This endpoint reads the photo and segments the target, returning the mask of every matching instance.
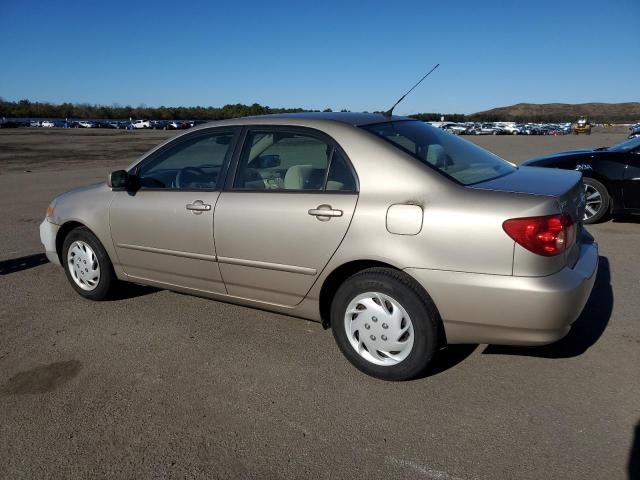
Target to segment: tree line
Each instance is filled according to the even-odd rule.
[[[123,106],[115,104],[109,106],[84,103],[70,103],[54,104],[46,102],[32,102],[26,99],[13,102],[0,99],[0,117],[13,118],[58,118],[81,119],[130,119],[181,120],[220,120],[240,117],[282,113],[294,113],[320,110],[310,110],[302,108],[275,108],[255,103],[251,105],[239,104],[229,104],[222,107],[203,106],[187,107],[148,107],[144,105],[133,107],[129,105]],[[558,122],[575,121],[575,118],[561,113],[522,115],[512,115],[507,113],[484,112],[468,115],[456,113],[419,113],[408,116],[423,121],[440,121],[443,117],[446,121],[457,122],[473,122],[512,121],[520,123],[531,122]],[[593,115],[590,120],[607,123],[617,122],[634,119],[618,115]],[[333,111],[329,107],[323,111]]]
[[[164,106],[156,107],[148,107],[144,105],[133,107],[129,105],[123,106],[115,104],[110,106],[81,103],[76,104],[70,103],[55,104],[44,102],[32,102],[26,99],[15,102],[0,99],[0,116],[11,118],[62,118],[85,119],[129,119],[186,120],[218,120],[238,117],[280,113],[293,113],[306,111],[300,108],[273,108],[255,103],[251,105],[236,104],[219,107],[168,107]]]
[[[0,99],[0,117],[15,118],[58,118],[81,119],[144,119],[167,120],[219,120],[249,116],[283,113],[294,113],[314,111],[321,111],[301,108],[275,108],[255,103],[251,105],[239,104],[229,104],[222,107],[185,107],[181,106],[177,107],[149,107],[142,105],[137,107],[114,105],[109,106],[84,103],[70,103],[54,104],[46,102],[32,102],[26,99],[14,102]],[[462,114],[421,113],[410,116],[422,121],[439,121],[443,115],[448,121],[465,121],[466,117]],[[332,108],[326,108],[323,112],[332,112]],[[341,112],[349,111],[342,108]]]

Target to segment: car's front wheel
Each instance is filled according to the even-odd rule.
[[[111,262],[106,251],[94,234],[86,228],[78,227],[71,231],[64,240],[62,250],[62,259],[66,275],[73,288],[83,297],[93,300],[102,300],[108,298],[115,288],[118,282]]]
[[[360,272],[347,279],[339,288],[334,297],[331,310],[331,325],[335,340],[343,353],[352,364],[365,373],[386,380],[407,380],[415,377],[424,371],[438,348],[438,330],[439,315],[431,299],[412,278],[402,272],[384,268],[372,268]]]

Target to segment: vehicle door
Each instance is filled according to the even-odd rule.
[[[229,176],[226,187],[216,205],[215,240],[221,272],[229,295],[276,304],[293,306],[302,300],[339,246],[347,231],[357,202],[357,178],[348,159],[340,147],[328,136],[314,129],[257,126],[246,129],[243,146],[234,160],[234,174]]]
[[[180,137],[145,159],[130,172],[132,188],[117,192],[110,208],[110,223],[112,239],[120,262],[126,274],[131,278],[206,292],[226,293],[217,262],[213,234],[214,212],[236,136],[234,128],[202,130]]]
[[[627,163],[625,170],[623,184],[623,201],[625,208],[640,209],[640,146],[629,152],[627,152]]]

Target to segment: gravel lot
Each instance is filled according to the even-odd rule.
[[[167,137],[172,132],[66,131],[0,130],[0,478],[326,478],[529,479],[640,478],[640,217],[621,218],[588,228],[600,244],[601,256],[595,291],[569,337],[545,348],[511,348],[481,345],[459,346],[443,351],[426,377],[409,383],[388,383],[368,378],[349,365],[336,348],[331,333],[312,322],[164,291],[133,287],[127,298],[97,304],[81,299],[68,284],[61,269],[45,262],[37,232],[49,200],[65,190],[99,180]],[[587,136],[541,137],[467,137],[514,162],[552,152],[621,142],[623,134],[602,132]]]

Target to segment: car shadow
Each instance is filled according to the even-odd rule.
[[[624,214],[619,214],[621,215],[616,215],[612,217],[612,222],[615,223],[632,223],[639,224],[640,222],[640,215]]]
[[[122,282],[106,300],[107,301],[118,301],[145,296],[159,292],[162,290],[154,287],[140,285],[131,283]]]
[[[636,425],[634,431],[634,436],[629,458],[628,467],[628,476],[629,480],[640,480],[640,420]]]
[[[6,275],[30,269],[44,264],[48,262],[46,255],[42,253],[35,254],[7,260],[0,262],[0,275]]]
[[[593,290],[580,316],[574,323],[570,331],[564,338],[553,344],[537,347],[525,347],[490,345],[483,350],[482,354],[519,355],[546,358],[569,358],[579,356],[596,343],[606,329],[613,310],[614,296],[610,282],[611,278],[609,262],[606,257],[600,256],[597,275]]]
[[[415,378],[416,380],[434,376],[444,372],[454,367],[465,360],[467,358],[477,349],[478,345],[476,344],[454,344],[438,351],[435,355],[427,368],[422,374]]]

